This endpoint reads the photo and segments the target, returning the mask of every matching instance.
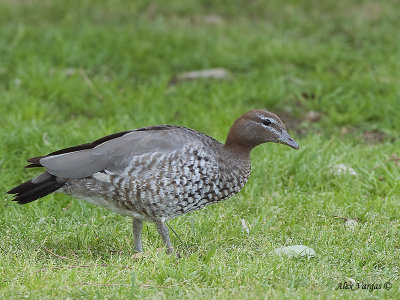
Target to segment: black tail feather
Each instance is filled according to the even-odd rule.
[[[7,192],[9,194],[15,194],[13,201],[16,201],[20,204],[26,204],[48,195],[53,192],[65,185],[65,182],[61,181],[55,176],[51,175],[48,173],[44,173],[14,188]]]

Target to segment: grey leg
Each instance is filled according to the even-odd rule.
[[[166,246],[166,250],[167,254],[169,254],[173,252],[174,250],[169,237],[169,231],[167,226],[161,221],[156,221],[156,223],[157,229],[163,241]]]
[[[141,233],[143,225],[143,221],[139,219],[133,219],[133,225],[134,243],[134,248],[138,253],[143,252],[142,244],[141,239]]]

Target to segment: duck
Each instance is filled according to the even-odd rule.
[[[250,152],[258,145],[269,142],[282,144],[297,150],[299,146],[288,133],[283,123],[278,116],[266,110],[256,109],[245,113],[235,120],[228,133],[224,144],[209,136],[190,128],[173,125],[157,125],[111,134],[92,142],[59,150],[43,156],[38,156],[28,159],[27,168],[42,168],[43,172],[37,176],[11,189],[7,193],[14,196],[13,200],[20,204],[27,204],[55,192],[66,194],[109,209],[121,215],[131,217],[133,221],[134,250],[139,253],[143,251],[141,236],[143,222],[151,222],[155,224],[168,253],[172,253],[174,249],[170,239],[166,221],[229,198],[238,193],[248,181],[251,170]]]

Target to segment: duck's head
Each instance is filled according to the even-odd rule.
[[[263,143],[270,142],[281,143],[297,150],[300,147],[288,133],[283,123],[279,118],[279,117],[272,113],[264,110],[252,110],[247,112],[237,119],[232,126],[228,134],[225,147],[242,148],[250,150],[256,146]]]

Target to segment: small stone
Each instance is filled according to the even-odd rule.
[[[342,175],[346,174],[354,176],[357,176],[358,174],[354,169],[350,167],[345,165],[346,164],[338,164],[333,166],[332,171],[333,174],[339,176],[337,175]]]
[[[342,127],[340,132],[340,136],[342,137],[347,134],[349,133],[349,131],[347,127]]]
[[[185,81],[189,81],[199,79],[228,79],[230,76],[229,72],[225,69],[221,68],[215,68],[213,69],[209,69],[194,71],[182,73],[173,77],[170,81],[169,83],[170,85],[179,83]]]
[[[201,18],[202,22],[206,24],[215,25],[223,23],[223,19],[219,15],[211,14],[210,15],[206,15]]]
[[[248,235],[249,233],[249,229],[246,224],[246,221],[243,219],[241,219],[241,224],[243,229],[245,230]]]
[[[346,228],[350,230],[354,230],[358,225],[358,222],[356,220],[352,219],[348,219],[345,223]]]
[[[14,81],[14,85],[15,83],[16,87],[20,87],[22,82],[20,78],[15,78]]]
[[[352,278],[347,278],[349,282],[352,282],[350,283],[355,284],[356,282],[356,280]]]
[[[75,74],[76,72],[77,71],[73,68],[68,68],[64,70],[64,74],[68,77],[69,77]]]
[[[345,225],[346,229],[350,230],[354,230],[358,225],[358,221],[357,218],[355,218],[343,217],[335,215],[334,218],[338,218],[343,220],[344,222],[345,220]]]
[[[305,119],[306,120],[310,122],[316,122],[320,121],[323,115],[322,113],[314,111],[310,111],[306,114]]]
[[[304,257],[310,258],[315,257],[315,252],[313,249],[303,245],[291,245],[293,246],[281,247],[277,248],[272,251],[277,255],[280,256],[286,255],[290,257]]]

